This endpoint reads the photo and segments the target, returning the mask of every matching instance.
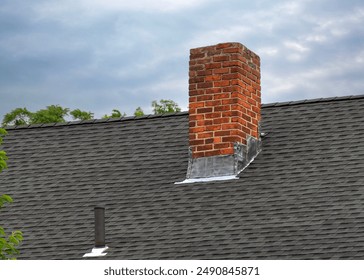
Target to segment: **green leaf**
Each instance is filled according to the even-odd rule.
[[[12,244],[17,245],[19,244],[18,240],[12,235],[11,234],[8,238],[8,242]]]
[[[20,125],[29,124],[29,120],[32,115],[31,111],[30,113],[26,108],[17,108],[13,110],[5,115],[3,119],[2,124],[3,126],[12,125]]]
[[[6,136],[7,135],[7,131],[5,129],[1,128],[0,129],[0,137]]]
[[[7,168],[7,164],[6,164],[5,160],[0,157],[0,171]]]
[[[18,241],[22,241],[23,239],[23,233],[21,231],[17,230],[12,233],[12,234]]]
[[[0,228],[0,236],[5,236],[5,232],[3,228],[1,226]]]
[[[1,237],[0,240],[0,248],[3,248],[7,242],[6,239]]]
[[[3,194],[0,198],[2,200],[5,202],[12,203],[13,201],[13,200],[9,195]]]
[[[80,109],[76,109],[72,111],[71,110],[70,115],[74,118],[72,119],[79,120],[88,120],[92,119],[94,114],[90,112],[82,111]]]
[[[5,195],[1,195],[0,198],[0,208],[2,208],[5,203],[12,203],[13,201],[11,197],[7,195],[3,194]]]

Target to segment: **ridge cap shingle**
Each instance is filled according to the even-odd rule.
[[[7,130],[25,129],[38,128],[50,127],[57,126],[65,126],[78,125],[98,123],[105,123],[122,121],[139,120],[155,118],[164,118],[168,117],[188,115],[188,112],[184,111],[184,112],[167,113],[161,114],[155,114],[157,115],[150,114],[142,116],[128,116],[117,118],[98,119],[94,119],[82,121],[76,120],[78,121],[69,121],[62,123],[63,122],[53,123],[37,124],[23,125],[16,125],[3,127]]]
[[[278,107],[289,106],[307,104],[318,103],[325,102],[329,102],[344,101],[356,99],[364,99],[364,94],[360,95],[352,95],[344,96],[326,97],[324,98],[306,99],[294,101],[274,102],[270,103],[262,104],[262,108],[273,107]]]

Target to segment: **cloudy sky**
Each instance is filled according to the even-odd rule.
[[[132,115],[136,107],[141,106],[147,114],[151,112],[151,100],[171,99],[177,102],[183,110],[187,110],[188,90],[188,69],[189,49],[229,41],[240,42],[261,56],[262,86],[262,98],[264,103],[336,96],[364,94],[364,2],[360,0],[298,0],[294,1],[274,0],[132,0],[0,0],[0,118],[15,107],[26,107],[33,112],[53,103],[72,109],[78,108],[94,112],[97,119],[115,108]]]

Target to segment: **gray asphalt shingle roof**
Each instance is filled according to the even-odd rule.
[[[106,243],[110,248],[106,257],[112,259],[364,259],[364,95],[348,97],[262,105],[262,131],[269,133],[263,139],[263,150],[237,180],[175,185],[174,183],[185,179],[188,160],[188,113],[115,120],[10,128],[2,147],[9,155],[8,169],[0,174],[0,193],[8,193],[13,197],[14,203],[0,210],[0,220],[6,229],[18,229],[23,231],[25,240],[21,248],[21,259],[71,259],[80,258],[93,247],[93,207],[99,205],[106,206]]]

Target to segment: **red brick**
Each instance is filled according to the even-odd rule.
[[[241,127],[241,125],[237,123],[230,123],[228,124],[222,124],[221,129],[223,130],[236,129],[240,129]]]
[[[242,117],[242,118],[248,122],[251,122],[251,117],[244,114]]]
[[[231,148],[221,149],[220,152],[221,155],[227,155],[234,154],[234,150],[232,146]]]
[[[223,111],[230,111],[230,107],[231,109],[230,105],[220,105],[222,106],[218,106],[214,107],[214,112]]]
[[[196,115],[191,115],[189,118],[190,121],[203,120],[204,119],[204,115],[198,114],[200,115],[194,114]]]
[[[247,127],[251,129],[253,131],[257,130],[257,127],[253,124],[249,122],[247,123]]]
[[[223,49],[228,48],[233,46],[233,43],[221,43],[217,45],[216,44],[216,49]]]
[[[211,120],[198,120],[196,123],[197,126],[202,126],[213,125],[213,120],[209,119]]]
[[[223,56],[217,56],[213,58],[213,61],[216,62],[228,61],[230,58],[230,57],[226,55],[221,55]]]
[[[190,109],[199,108],[204,107],[204,102],[193,102],[195,103],[190,103],[189,106]]]
[[[197,90],[197,89],[193,90],[190,90],[189,93],[190,96],[202,95],[205,94],[205,90],[201,89]]]
[[[190,141],[190,145],[193,146],[204,145],[204,140],[202,139],[198,140],[192,140]]]
[[[229,80],[225,80],[223,81],[215,81],[213,84],[214,87],[223,87],[228,86],[230,85],[230,81]]]
[[[190,68],[189,66],[190,71],[195,71],[204,70],[204,66],[202,65],[190,65]]]
[[[205,103],[205,107],[211,107],[218,106],[222,104],[222,100],[216,100],[212,101],[206,101]]]
[[[197,76],[197,71],[189,71],[189,77],[193,77]]]
[[[233,85],[237,85],[241,87],[246,88],[246,84],[242,81],[240,80],[235,79],[237,80],[232,80],[231,83]]]
[[[205,78],[201,76],[202,77],[194,77],[189,79],[189,82],[190,84],[195,83],[201,83],[205,81]]]
[[[246,63],[246,58],[242,55],[239,53],[236,54],[234,53],[230,55],[232,61],[233,60],[238,60],[242,62]]]
[[[251,136],[255,137],[257,140],[259,138],[258,133],[258,131],[252,131]]]
[[[213,148],[216,149],[220,149],[227,148],[231,147],[230,143],[217,143],[213,145]]]
[[[203,83],[198,83],[197,85],[197,89],[199,89],[208,88],[213,86],[213,83],[211,82],[201,82]]]
[[[224,130],[220,131],[216,131],[214,132],[214,136],[226,136],[231,135],[231,131],[229,130]]]
[[[194,152],[192,156],[194,158],[206,157],[205,156],[205,152]]]
[[[222,137],[222,142],[225,143],[231,143],[238,142],[240,138],[239,136],[224,136],[226,137]]]
[[[203,145],[197,146],[197,151],[204,151],[211,150],[213,147],[213,145],[211,144],[208,145],[204,144]]]
[[[238,47],[232,47],[230,48],[225,48],[223,49],[223,53],[238,53],[242,50]]]
[[[217,81],[221,80],[221,76],[219,75],[210,75],[212,76],[207,76],[205,77],[205,81]]]
[[[190,116],[193,115],[197,114],[197,109],[195,108],[189,108],[189,114]]]
[[[209,125],[211,126],[206,126],[206,131],[217,131],[221,129],[221,125]]]
[[[223,117],[232,117],[233,116],[233,112],[231,111],[224,111],[226,112],[222,112],[221,115]]]
[[[211,119],[220,118],[221,116],[221,112],[215,112],[211,113],[208,113],[203,116],[207,119]]]
[[[203,132],[205,131],[205,127],[190,127],[189,130],[190,133],[196,133]]]
[[[213,119],[213,124],[217,124],[228,123],[230,122],[230,118],[226,117],[224,118],[217,118]]]
[[[242,66],[242,62],[238,61],[227,61],[222,63],[222,67],[225,67],[223,68],[227,67]]]
[[[197,97],[195,96],[190,96],[189,99],[189,103],[196,102],[197,101]]]
[[[206,94],[212,94],[221,93],[221,88],[207,88],[206,90]]]
[[[228,68],[218,68],[220,69],[215,69],[213,70],[213,74],[226,74],[230,73],[230,69]]]
[[[213,150],[209,151],[206,151],[205,153],[205,157],[213,156],[220,155],[220,151],[218,150]]]
[[[220,94],[215,94],[214,96],[214,100],[221,99],[225,99],[230,98],[231,95],[228,93],[222,93]]]
[[[190,54],[190,60],[199,59],[203,58],[205,57],[205,53],[193,53],[195,54]]]
[[[222,80],[229,80],[238,79],[240,78],[240,74],[238,73],[233,73],[231,74],[226,74],[222,76]]]
[[[197,108],[197,114],[205,113],[209,113],[213,111],[213,109],[212,108],[208,108],[204,107],[202,108]]]
[[[222,102],[223,105],[233,104],[237,104],[238,103],[238,99],[236,98],[231,98],[229,99],[223,99]]]
[[[195,71],[196,75],[199,76],[205,76],[212,75],[213,73],[213,71],[211,70],[201,70],[199,71]]]
[[[221,68],[222,64],[220,62],[216,62],[214,63],[210,63],[205,65],[205,68],[206,70],[213,69]]]
[[[213,95],[207,94],[203,95],[200,95],[196,97],[197,101],[202,101],[211,100],[213,99]]]

